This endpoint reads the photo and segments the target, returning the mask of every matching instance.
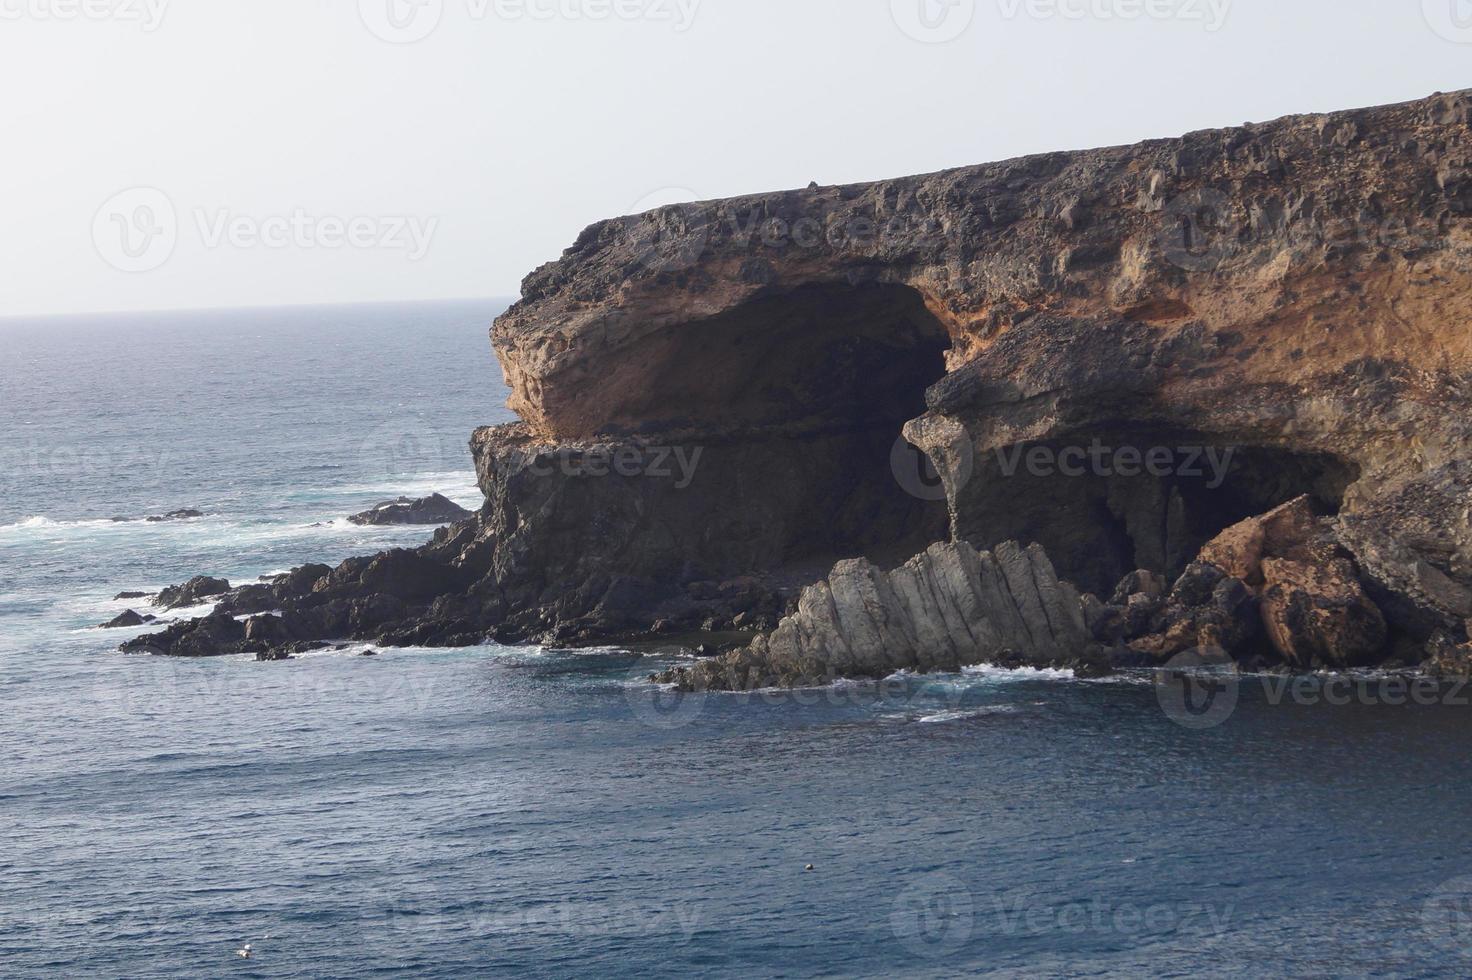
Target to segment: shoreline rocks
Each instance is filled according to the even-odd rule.
[[[154,601],[155,605],[166,610],[192,606],[201,604],[207,600],[221,596],[230,591],[231,585],[228,580],[204,576],[197,576],[182,585],[167,587],[160,591]]]
[[[749,690],[814,686],[842,678],[877,678],[902,670],[955,672],[966,666],[995,663],[1011,666],[1071,667],[1093,677],[1111,671],[1098,650],[1091,650],[1080,596],[1069,583],[1059,581],[1043,549],[1005,543],[992,552],[979,553],[966,542],[939,543],[888,574],[864,560],[839,562],[826,580],[804,590],[796,613],[745,649],[687,668],[680,668],[653,679],[689,690]]]
[[[132,628],[146,625],[158,618],[152,615],[142,615],[130,609],[98,627],[107,629]]]
[[[381,503],[368,510],[347,518],[351,523],[362,526],[416,525],[445,525],[457,523],[473,516],[471,512],[438,493],[418,500],[403,496],[391,501]]]

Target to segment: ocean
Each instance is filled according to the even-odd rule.
[[[94,628],[137,602],[111,598],[209,573],[242,582],[291,567],[426,541],[427,528],[356,528],[344,518],[387,498],[440,491],[470,507],[479,501],[466,444],[472,427],[511,419],[485,330],[504,303],[448,303],[0,320],[0,923],[0,976],[144,977],[585,976],[1440,976],[1472,971],[1472,782],[1460,775],[1472,749],[1472,713],[1464,692],[1387,699],[1394,678],[1314,679],[1287,692],[1274,678],[1245,678],[1222,717],[1182,716],[1150,675],[1084,682],[1062,672],[982,670],[795,692],[677,697],[642,680],[671,661],[614,649],[563,651],[503,647],[365,652],[361,645],[267,665],[240,656],[192,662],[121,655],[116,644],[142,631]],[[142,519],[184,508],[207,516],[157,524]]]

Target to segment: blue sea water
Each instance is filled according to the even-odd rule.
[[[1465,695],[1417,705],[1371,704],[1366,697],[1274,699],[1270,681],[1244,683],[1235,712],[1214,728],[1177,725],[1144,676],[1083,683],[1063,673],[982,671],[794,693],[676,697],[640,680],[663,663],[616,650],[565,652],[503,647],[327,653],[281,664],[126,657],[114,647],[134,632],[90,629],[128,606],[114,592],[155,589],[205,571],[243,581],[295,565],[424,541],[425,529],[357,529],[342,518],[387,497],[440,490],[469,505],[478,500],[465,443],[472,426],[510,419],[486,333],[496,302],[64,318],[0,321],[0,977],[141,977],[584,976],[1456,976],[1472,971],[1472,781],[1465,776],[1472,731]],[[209,516],[181,523],[117,522],[187,507]]]

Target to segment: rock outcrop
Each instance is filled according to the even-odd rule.
[[[438,493],[426,498],[414,499],[402,496],[394,500],[381,503],[366,511],[349,517],[351,523],[362,526],[416,525],[449,525],[465,520],[473,516],[471,512]]]
[[[770,630],[835,563],[876,583],[939,540],[995,554],[1008,541],[1040,545],[1061,578],[1077,586],[1088,632],[1145,663],[1203,643],[1294,666],[1418,661],[1464,644],[1472,597],[1472,94],[1450,93],[1403,105],[1299,117],[1116,148],[1043,155],[917,177],[680,205],[592,225],[561,258],[534,272],[491,333],[520,423],[477,431],[471,443],[486,506],[413,552],[353,560],[314,581],[240,599],[240,614],[281,611],[279,644],[351,636],[380,644],[461,642],[470,637],[569,642],[698,629]],[[1313,503],[1311,554],[1272,543],[1299,512],[1239,526],[1301,497]],[[782,681],[810,672],[785,665],[791,630],[759,670]]]
[[[221,596],[230,591],[231,586],[228,580],[204,576],[197,576],[182,585],[167,587],[160,591],[154,601],[155,605],[166,610],[202,604],[206,601]]]
[[[130,609],[98,627],[108,629],[130,628],[143,626],[157,618],[151,615],[142,615]]]
[[[938,544],[888,574],[864,559],[839,562],[827,579],[803,591],[797,610],[768,635],[757,638],[747,649],[654,678],[690,690],[749,690],[820,685],[845,677],[883,677],[902,670],[954,672],[965,666],[994,663],[1016,666],[1067,666],[1093,675],[1109,671],[1102,657],[1090,651],[1080,596],[1069,584],[1059,581],[1042,548],[1005,543],[991,553],[979,553],[964,541]]]

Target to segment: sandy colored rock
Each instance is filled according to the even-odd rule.
[[[1387,625],[1381,613],[1361,587],[1353,564],[1346,559],[1310,563],[1281,559],[1265,559],[1261,565],[1265,582],[1261,610],[1268,636],[1276,650],[1291,664],[1300,668],[1364,666],[1378,662],[1387,641]]]

